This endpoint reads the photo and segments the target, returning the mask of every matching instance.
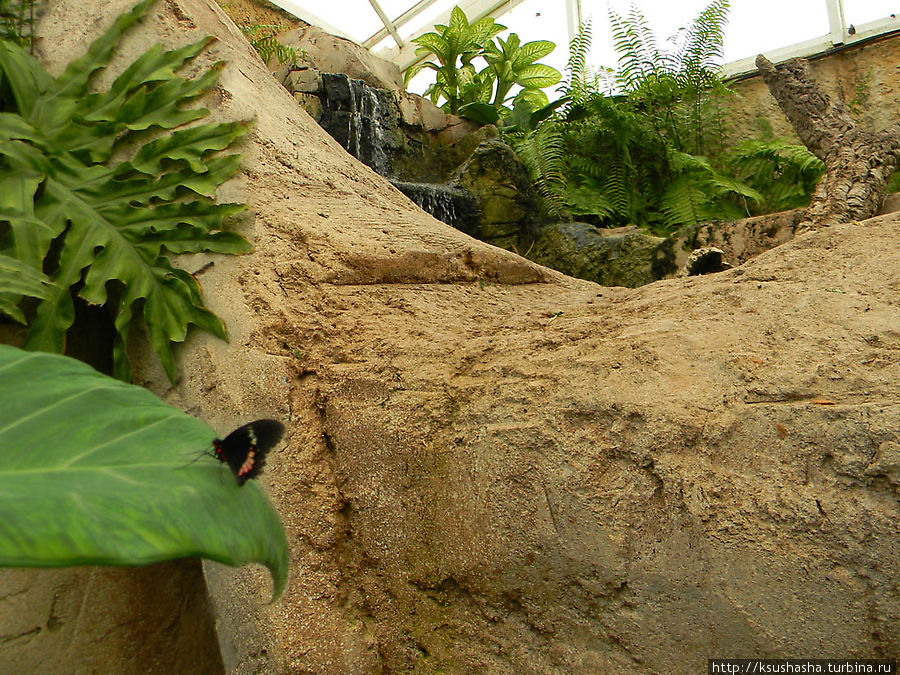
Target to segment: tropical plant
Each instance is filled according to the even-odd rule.
[[[446,102],[442,107],[451,113],[456,114],[462,104],[479,100],[486,94],[489,98],[494,82],[487,83],[490,72],[477,73],[472,61],[482,53],[485,42],[506,28],[491,17],[485,17],[470,24],[464,12],[457,5],[451,12],[448,25],[438,24],[434,26],[436,31],[423,34],[412,41],[417,44],[416,55],[422,57],[432,55],[438,60],[421,62],[407,69],[404,74],[406,83],[424,68],[436,71],[436,79],[425,92],[436,105],[442,97]]]
[[[715,64],[721,54],[722,34],[728,7],[728,0],[715,0],[677,38],[674,52],[661,51],[643,15],[634,6],[627,19],[610,12],[614,41],[619,54],[618,71],[589,71],[586,58],[590,45],[590,24],[583,25],[572,41],[566,79],[559,90],[563,97],[557,111],[530,130],[527,125],[507,130],[508,136],[525,164],[545,202],[545,210],[559,214],[567,212],[602,226],[637,224],[661,232],[712,218],[735,218],[748,213],[749,204],[761,197],[754,189],[730,177],[703,156],[720,150],[724,133],[717,101],[725,92]]]
[[[57,78],[52,77],[16,43],[0,42],[0,252],[47,274],[54,283],[42,287],[43,295],[35,308],[25,344],[28,349],[63,352],[67,332],[74,320],[73,293],[88,303],[107,306],[115,318],[114,375],[125,380],[131,375],[125,346],[135,313],[143,317],[147,335],[170,378],[175,378],[171,343],[183,341],[190,323],[225,339],[225,325],[204,305],[196,279],[171,264],[166,254],[207,251],[235,254],[250,251],[250,244],[237,234],[221,230],[225,218],[244,209],[239,204],[215,204],[215,189],[239,169],[239,155],[219,155],[249,130],[249,122],[184,126],[208,115],[208,110],[184,105],[213,86],[223,65],[219,63],[192,80],[176,76],[175,71],[202,51],[209,39],[166,52],[156,45],[125,69],[106,92],[89,93],[91,78],[108,64],[118,38],[147,12],[154,0],[142,0],[99,38]],[[20,303],[23,290],[5,284],[0,287],[0,306],[21,321]]]
[[[145,389],[112,379],[69,357],[26,351],[0,344],[0,472],[4,477],[0,508],[0,566],[50,567],[93,564],[134,566],[197,555],[235,566],[255,561],[268,567],[273,577],[275,598],[285,586],[289,561],[287,542],[278,516],[255,480],[239,487],[228,467],[212,458],[203,458],[217,434],[206,424],[166,404]]]
[[[274,56],[280,65],[288,62],[291,66],[295,66],[306,58],[306,54],[304,50],[285,45],[278,41],[277,33],[284,29],[285,26],[265,24],[246,24],[239,27],[251,45],[266,64]]]
[[[0,254],[0,289],[4,289],[0,296],[0,315],[4,314],[23,325],[27,323],[25,316],[18,304],[22,297],[35,298],[46,298],[49,292],[49,279],[42,273],[31,265],[20,261],[11,256]]]
[[[416,51],[418,56],[435,55],[437,62],[427,61],[414,65],[405,72],[406,83],[425,67],[436,71],[436,79],[425,92],[436,105],[442,98],[446,101],[442,107],[449,112],[462,115],[483,123],[496,123],[501,116],[510,112],[506,102],[525,103],[533,110],[548,104],[547,95],[541,90],[559,82],[561,74],[552,67],[536,62],[554,50],[555,44],[548,41],[535,41],[522,44],[517,34],[511,33],[505,41],[498,37],[496,43],[491,39],[506,28],[488,16],[470,24],[460,7],[453,7],[449,25],[436,25],[437,32],[426,33],[412,41],[419,45]],[[473,61],[480,56],[488,65],[478,71]],[[522,87],[515,96],[508,95],[515,85]]]
[[[656,133],[664,137],[668,143],[680,151],[702,155],[719,150],[724,136],[723,120],[719,112],[719,99],[728,92],[721,80],[719,64],[722,58],[725,26],[730,5],[729,0],[713,0],[688,27],[681,29],[676,37],[674,50],[661,50],[646,19],[636,6],[632,6],[629,16],[624,18],[610,9],[610,21],[619,64],[615,76],[620,91],[628,97],[629,103],[645,115]]]
[[[517,34],[511,33],[505,41],[497,36],[499,47],[492,41],[486,42],[483,57],[487,61],[496,81],[496,87],[493,104],[498,109],[511,99],[527,102],[530,108],[537,109],[548,104],[549,100],[542,90],[558,83],[562,77],[558,70],[535,61],[550,54],[555,48],[555,43],[548,41],[534,41],[522,44]],[[518,85],[522,88],[515,97],[507,96],[514,85]]]

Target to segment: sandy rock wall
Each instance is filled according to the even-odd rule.
[[[611,673],[698,672],[710,656],[891,655],[899,650],[900,395],[897,224],[892,216],[800,237],[725,274],[655,283],[637,290],[611,289],[564,277],[457,232],[425,215],[381,178],[351,158],[310,119],[268,72],[221,10],[210,0],[160,0],[152,16],[127,39],[122,58],[132,58],[157,40],[172,47],[211,33],[220,39],[196,66],[227,59],[220,85],[206,100],[216,119],[257,119],[245,148],[243,173],[222,189],[221,198],[251,205],[239,228],[257,245],[255,254],[238,258],[190,256],[181,264],[201,274],[206,299],[229,326],[230,343],[196,334],[179,353],[181,380],[171,389],[149,357],[141,371],[144,382],[171,401],[223,428],[267,414],[288,421],[287,443],[268,461],[264,481],[284,520],[292,547],[292,576],[283,599],[269,606],[267,578],[258,570],[207,568],[223,657],[229,672],[607,672]],[[131,2],[56,0],[43,25],[42,55],[56,70]]]
[[[900,34],[894,34],[836,51],[810,60],[810,73],[831,97],[841,100],[857,121],[876,130],[883,130],[898,121],[897,111],[900,107],[900,79],[895,65],[900,61]],[[798,142],[789,122],[780,110],[761,78],[757,75],[731,84],[739,96],[728,103],[730,135],[733,141],[759,136],[758,118],[764,118],[770,123],[775,136]]]

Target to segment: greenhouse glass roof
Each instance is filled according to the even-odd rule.
[[[593,27],[593,47],[590,60],[592,66],[614,66],[616,62],[608,27],[609,9],[625,15],[633,4],[644,14],[659,39],[664,40],[691,22],[711,0],[511,0],[290,0],[268,0],[290,13],[329,32],[349,38],[404,69],[416,62],[414,38],[433,29],[434,23],[446,23],[453,5],[460,5],[470,21],[491,15],[521,37],[522,41],[551,40],[559,47],[542,62],[563,69],[567,59],[567,45],[581,21],[590,19]],[[893,0],[732,0],[729,21],[725,34],[726,74],[734,74],[753,70],[753,59],[760,51],[776,61],[793,56],[806,56],[824,51],[836,45],[861,41],[876,35],[900,29],[900,20],[893,12],[900,11],[900,3]]]

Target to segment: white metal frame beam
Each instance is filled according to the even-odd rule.
[[[403,49],[404,43],[398,33],[397,28],[393,22],[388,17],[380,5],[376,0],[369,0],[369,2],[384,25],[385,29],[390,33],[399,48]]]
[[[582,21],[582,11],[581,0],[566,0],[567,28],[569,41],[571,42],[577,34]]]
[[[829,20],[829,34],[813,39],[767,52],[767,56],[776,63],[794,57],[805,57],[826,51],[837,45],[847,45],[866,40],[879,35],[900,30],[900,12],[896,15],[854,26],[854,33],[849,35],[842,0],[824,0]],[[397,43],[397,47],[379,51],[378,55],[393,61],[403,70],[422,59],[415,57],[415,45],[401,40],[398,29],[409,22],[438,0],[419,0],[400,16],[392,21],[385,15],[377,0],[369,0],[385,27],[363,42],[363,46],[371,48],[390,34]],[[499,17],[525,0],[460,0],[459,5],[472,21],[488,16]],[[268,0],[289,13],[328,32],[355,42],[354,38],[302,7],[303,0]],[[567,25],[570,39],[575,35],[582,19],[581,0],[564,0],[567,14]],[[723,72],[727,78],[755,72],[755,56],[726,64]],[[447,23],[450,13],[449,9],[431,23]],[[410,38],[416,37],[432,29],[430,25],[417,30]]]
[[[410,21],[423,11],[435,3],[438,0],[421,0],[392,22],[393,26],[398,29]],[[362,42],[363,46],[367,48],[371,48],[390,34],[386,26]],[[406,45],[395,38],[399,49]]]
[[[847,31],[842,0],[825,0],[827,8],[831,40],[834,45],[843,44],[847,35]]]
[[[804,58],[827,52],[839,45],[849,45],[868,40],[879,35],[900,31],[900,14],[854,26],[852,36],[849,32],[843,9],[843,0],[825,0],[829,18],[829,33],[820,37],[766,52],[766,56],[774,63],[779,63],[792,58]],[[724,64],[723,73],[726,78],[750,75],[756,72],[755,56]]]

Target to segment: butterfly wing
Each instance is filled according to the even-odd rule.
[[[265,463],[265,457],[269,450],[277,444],[283,435],[284,427],[280,422],[270,419],[262,419],[244,425],[235,430],[223,439],[214,441],[215,453],[216,458],[228,464],[237,479],[238,485],[243,485],[246,481],[259,475]]]

